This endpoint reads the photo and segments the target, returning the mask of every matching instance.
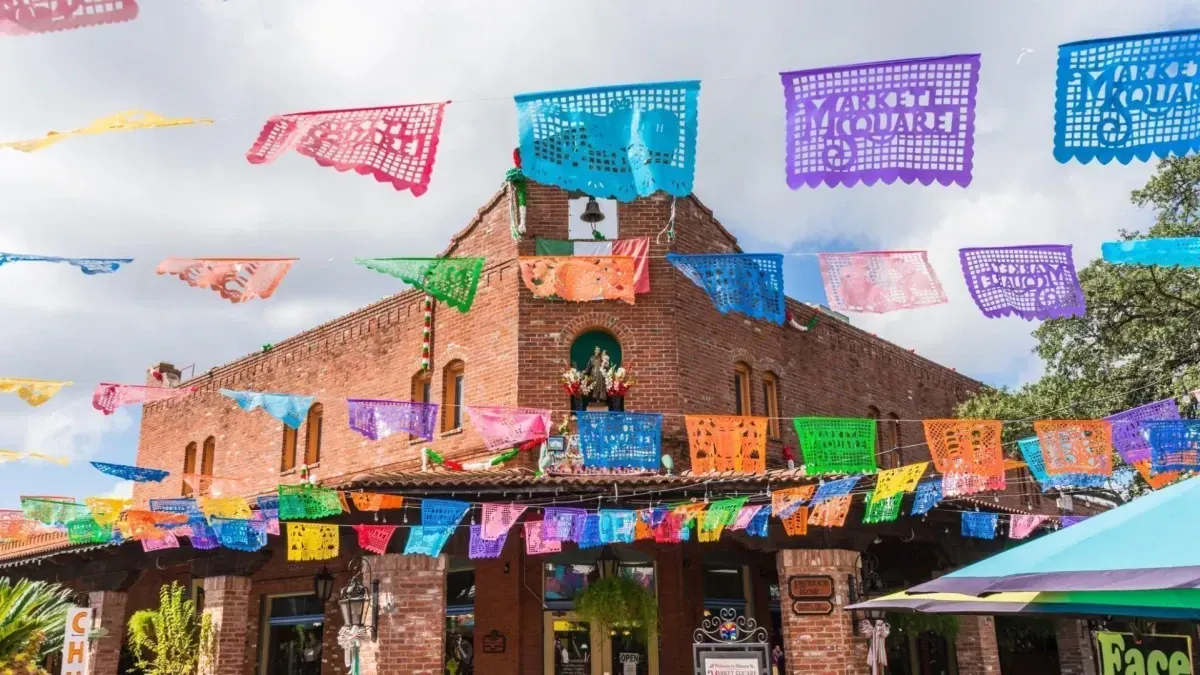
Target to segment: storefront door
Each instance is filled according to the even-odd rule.
[[[625,632],[603,635],[572,612],[560,611],[545,612],[544,641],[544,674],[552,675],[658,675],[657,649],[640,636]]]
[[[261,642],[261,654],[260,671],[263,675],[320,675],[324,616],[315,595],[309,594],[297,594],[284,596],[270,596],[264,599],[265,619],[263,629],[266,639]]]
[[[588,622],[579,621],[577,616],[569,612],[545,612],[544,617],[544,675],[602,675],[601,663],[602,659],[595,650],[601,642],[597,633]]]

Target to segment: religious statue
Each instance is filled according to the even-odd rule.
[[[606,351],[602,351],[597,345],[592,356],[587,363],[586,372],[593,383],[589,398],[596,402],[607,402],[607,379],[608,356]]]

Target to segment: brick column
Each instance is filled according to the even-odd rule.
[[[203,582],[204,596],[204,614],[209,617],[213,633],[212,652],[202,655],[200,671],[203,675],[242,675],[253,655],[247,653],[246,637],[248,628],[251,581],[248,577],[232,576],[206,577]]]
[[[371,570],[380,583],[380,594],[392,593],[396,609],[389,613],[380,611],[378,641],[364,643],[359,650],[361,675],[441,675],[444,671],[444,656],[447,558],[443,555],[436,558],[418,555],[389,554],[369,557]],[[480,645],[475,645],[476,652],[481,652]]]
[[[106,635],[93,641],[90,646],[89,663],[88,672],[92,675],[118,675],[120,651],[126,631],[126,610],[128,594],[124,592],[110,591],[97,591],[89,594],[89,606],[93,611],[93,629],[104,629]]]
[[[958,616],[959,628],[955,643],[956,657],[959,673],[975,675],[983,675],[991,673],[997,675],[1001,673],[996,632],[994,618],[990,616]]]
[[[858,554],[849,550],[829,549],[825,550],[783,550],[778,552],[776,558],[782,597],[782,628],[788,675],[819,673],[823,675],[869,675],[869,669],[866,660],[867,639],[853,635],[851,613],[843,609],[848,602],[848,577],[856,573],[854,566]],[[827,575],[833,578],[835,594],[833,613],[822,616],[798,616],[793,613],[787,598],[788,578],[794,575]],[[959,668],[961,673],[976,673]]]
[[[1092,647],[1090,634],[1084,621],[1074,620],[1057,620],[1056,625],[1057,649],[1061,675],[1097,675],[1094,652]]]

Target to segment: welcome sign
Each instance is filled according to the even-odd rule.
[[[1137,642],[1130,633],[1098,632],[1094,633],[1099,657],[1099,675],[1194,675],[1191,651],[1191,638],[1187,636],[1165,635],[1144,636]]]

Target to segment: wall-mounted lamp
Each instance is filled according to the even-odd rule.
[[[320,572],[314,576],[314,592],[321,606],[324,607],[332,597],[334,578],[327,567],[323,567]]]
[[[376,640],[378,636],[379,594],[379,580],[374,578],[369,564],[363,557],[352,559],[348,566],[353,575],[348,585],[342,589],[338,603],[341,611],[344,624],[356,628],[370,627],[372,640]],[[370,592],[364,585],[364,570],[370,579]],[[370,623],[366,624],[366,616],[368,608],[370,609]]]

